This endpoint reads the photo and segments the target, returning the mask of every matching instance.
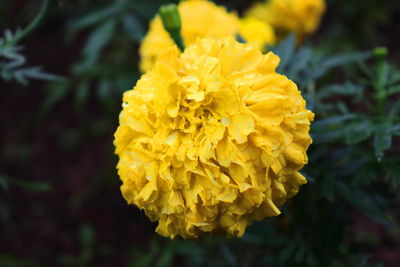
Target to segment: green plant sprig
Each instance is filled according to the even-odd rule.
[[[34,30],[38,27],[43,20],[47,12],[49,5],[49,0],[43,0],[42,3],[41,7],[38,13],[28,26],[24,29],[16,34],[13,39],[9,41],[8,45],[14,45],[21,41],[21,40],[27,36]]]

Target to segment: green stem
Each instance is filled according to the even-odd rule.
[[[43,0],[41,7],[38,14],[36,16],[33,20],[23,31],[19,32],[12,42],[14,44],[18,43],[20,41],[32,32],[42,21],[47,11],[49,4],[49,0]]]
[[[174,4],[168,4],[170,5],[165,5],[160,7],[159,12],[160,17],[162,21],[164,27],[167,32],[168,32],[175,43],[179,48],[182,52],[185,49],[183,39],[181,33],[181,19],[177,6]]]
[[[385,89],[386,85],[386,81],[387,65],[386,59],[388,52],[387,48],[385,47],[379,47],[374,50],[374,54],[377,62],[376,72],[375,89],[376,90],[375,94],[375,98],[377,102],[378,108],[378,113],[382,114],[384,112],[384,108],[387,96],[387,93]]]

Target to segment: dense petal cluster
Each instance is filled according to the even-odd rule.
[[[237,33],[238,23],[238,17],[232,13],[228,13],[224,7],[217,6],[213,2],[205,0],[190,0],[180,2],[178,7],[182,22],[182,35],[185,45],[187,46],[193,43],[198,38],[220,38],[229,36],[233,36]],[[150,70],[154,65],[159,55],[166,49],[174,45],[173,41],[163,26],[160,18],[157,16],[150,22],[149,31],[143,40],[140,50],[140,54],[141,58],[140,67],[143,72]]]
[[[276,30],[282,34],[286,34],[289,32],[295,32],[300,39],[305,35],[313,33],[319,26],[321,17],[325,10],[325,0],[270,0],[265,3],[258,3],[248,10],[247,16],[263,20],[272,25]]]
[[[239,27],[239,33],[242,38],[247,42],[258,47],[262,52],[265,48],[266,44],[272,45],[276,43],[276,39],[274,30],[272,26],[264,21],[251,17],[247,17],[240,20]]]
[[[169,49],[161,56],[152,70],[143,75],[134,88],[124,93],[120,124],[115,134],[115,145],[119,160],[117,168],[122,182],[121,191],[128,203],[137,205],[153,221],[158,221],[157,232],[163,236],[193,238],[203,234],[222,234],[241,237],[250,222],[281,214],[279,208],[287,199],[297,194],[300,185],[305,184],[307,180],[298,172],[307,162],[306,150],[312,141],[308,130],[315,114],[306,109],[306,104],[295,83],[275,71],[280,58],[271,52],[264,55],[252,45],[239,43],[232,38],[220,39],[199,39],[181,54],[176,47]]]

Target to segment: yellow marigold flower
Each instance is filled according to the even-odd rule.
[[[270,0],[266,3],[257,3],[247,11],[246,16],[253,17],[265,21],[270,24],[279,31],[284,34],[291,32],[295,32],[300,39],[305,35],[313,33],[319,26],[321,17],[325,10],[325,0]]]
[[[241,36],[249,43],[254,45],[260,49],[260,50],[264,51],[266,45],[271,43],[271,45],[276,43],[275,33],[273,27],[269,24],[261,20],[250,17],[246,17],[241,19],[239,25],[239,32]]]
[[[238,20],[237,15],[228,13],[224,7],[220,7],[209,1],[203,0],[189,0],[181,2],[178,7],[182,22],[182,35],[185,45],[187,46],[193,43],[198,38],[220,38],[237,34]],[[159,16],[157,16],[150,22],[149,31],[143,41],[139,51],[141,56],[140,69],[144,72],[150,69],[154,66],[155,62],[162,51],[174,45],[173,41],[163,26]]]
[[[296,194],[300,185],[305,184],[307,180],[298,172],[307,162],[306,150],[312,141],[308,130],[315,114],[306,109],[306,104],[295,83],[275,71],[280,59],[272,51],[263,56],[260,50],[249,44],[240,44],[231,37],[222,39],[199,39],[181,54],[174,46],[161,55],[154,68],[142,76],[134,88],[124,93],[120,124],[115,134],[116,153],[119,157],[117,168],[122,182],[121,191],[128,204],[134,204],[144,211],[152,221],[158,221],[157,233],[173,238],[177,235],[187,238],[194,238],[204,234],[223,234],[240,237],[251,222],[280,214],[279,207]]]

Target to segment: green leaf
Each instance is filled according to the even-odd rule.
[[[237,260],[234,254],[229,248],[227,245],[223,244],[221,246],[222,252],[227,263],[228,263],[233,266],[237,265]]]
[[[80,229],[80,233],[79,233],[81,245],[81,251],[80,255],[79,260],[80,265],[87,265],[89,264],[92,258],[93,250],[93,246],[95,237],[95,233],[93,228],[91,225],[87,224],[83,224]]]
[[[111,99],[110,98],[112,93],[112,84],[110,81],[106,80],[103,80],[99,83],[97,91],[97,96],[100,100],[104,102]]]
[[[171,250],[166,250],[168,251],[164,251],[161,256],[157,262],[155,266],[158,267],[166,267],[171,266],[172,261],[173,257],[173,254]]]
[[[290,243],[289,245],[282,249],[278,256],[278,259],[279,263],[284,263],[288,262],[288,261],[295,251],[296,247],[294,243]]]
[[[135,248],[134,253],[134,259],[133,259],[131,264],[129,264],[129,267],[133,267],[152,266],[153,261],[156,257],[160,249],[159,244],[155,241],[157,240],[152,240],[150,244],[150,247],[149,251],[144,252],[140,251]]]
[[[396,166],[397,167],[387,168],[386,171],[386,180],[390,183],[391,189],[392,187],[395,191],[400,185],[400,167]]]
[[[14,78],[19,82],[22,84],[26,84],[28,83],[28,79],[35,79],[40,80],[55,81],[60,82],[64,80],[64,78],[60,76],[43,72],[41,71],[41,67],[30,67],[28,68],[24,68],[13,71]]]
[[[304,247],[299,247],[297,252],[295,256],[295,262],[299,262],[298,263],[302,262],[307,254],[306,249],[305,251]]]
[[[400,116],[400,101],[395,101],[397,102],[392,103],[390,107],[388,117],[393,119],[394,118],[398,117],[399,114]]]
[[[368,194],[359,189],[358,189],[350,184],[346,184],[336,179],[336,187],[339,194],[346,202],[357,209],[361,212],[370,217],[376,221],[386,226],[390,226],[391,224],[389,218],[385,213],[383,208],[379,206],[375,200],[371,196],[371,194]]]
[[[89,247],[93,244],[95,235],[93,228],[93,227],[88,224],[83,224],[80,228],[80,239],[82,247]]]
[[[96,62],[102,50],[107,44],[110,40],[114,31],[116,25],[115,21],[111,20],[104,23],[97,27],[95,31],[91,33],[83,49],[83,54],[85,58],[86,66],[90,66]]]
[[[370,185],[374,182],[379,178],[380,174],[378,173],[379,169],[373,168],[369,168],[367,167],[371,165],[367,165],[356,173],[354,181],[354,184],[358,186],[363,186]]]
[[[330,97],[334,95],[354,96],[360,99],[362,96],[365,88],[361,85],[356,84],[349,81],[345,81],[347,82],[343,84],[333,84],[326,87],[321,90],[317,93],[318,98],[322,99]]]
[[[20,179],[9,177],[3,177],[5,176],[1,177],[6,180],[7,184],[10,185],[19,187],[28,191],[37,192],[43,192],[47,193],[52,191],[52,187],[48,183],[44,182],[30,181]]]
[[[385,129],[380,129],[376,134],[374,138],[374,143],[375,155],[378,161],[381,161],[384,155],[384,152],[390,148],[392,144],[392,136],[390,132]]]
[[[312,125],[312,129],[315,131],[325,131],[327,127],[328,128],[335,126],[350,119],[352,119],[356,117],[356,115],[354,114],[346,114],[344,115],[336,116],[324,119],[319,120],[313,123]]]
[[[8,190],[9,186],[7,180],[8,179],[4,176],[1,176],[0,174],[0,187],[4,190]]]
[[[315,144],[318,144],[332,142],[336,140],[341,139],[345,137],[345,130],[344,128],[340,128],[335,130],[317,131],[312,132],[311,136],[312,136],[314,145]]]
[[[146,34],[144,29],[142,25],[136,16],[131,15],[127,15],[123,17],[122,24],[124,30],[131,39],[137,42],[140,42]]]
[[[324,196],[330,201],[333,201],[333,199],[335,195],[335,185],[332,179],[333,178],[324,178],[326,179],[322,179],[321,184],[321,191]]]
[[[359,261],[356,267],[362,267],[369,266],[367,265],[369,260],[372,257],[369,255],[363,255]]]
[[[41,120],[42,120],[54,106],[62,100],[66,96],[69,91],[70,87],[69,88],[68,83],[52,83],[48,88],[48,92],[47,92],[45,101],[44,102],[41,107],[41,109],[38,116],[40,121]]]
[[[393,125],[390,129],[390,133],[395,136],[399,137],[400,135],[400,124],[395,124],[397,125]]]
[[[382,62],[382,64],[378,64],[379,67],[377,73],[377,78],[376,87],[383,88],[385,88],[388,81],[389,74],[390,68],[389,64],[386,62]]]
[[[277,72],[281,73],[284,72],[285,68],[289,63],[292,56],[294,52],[296,43],[295,36],[294,34],[291,34],[279,44],[279,45],[272,49],[273,52],[279,56],[281,60]]]
[[[349,144],[355,144],[363,141],[367,139],[371,136],[372,132],[372,127],[370,121],[366,120],[358,120],[360,121],[355,121],[346,127],[346,143]]]
[[[395,85],[397,86],[392,86],[388,88],[387,93],[388,96],[399,93],[400,91],[400,85]]]
[[[75,32],[83,28],[89,27],[105,21],[109,20],[109,18],[114,16],[119,12],[121,11],[124,6],[124,1],[115,1],[115,2],[104,8],[99,10],[97,10],[72,22],[69,27],[69,32]]]
[[[89,94],[90,84],[88,80],[84,80],[80,82],[76,89],[75,96],[75,104],[76,108],[80,109],[86,100]]]
[[[27,259],[23,259],[23,258],[10,255],[3,253],[5,254],[0,254],[0,266],[9,267],[35,267],[44,266]]]
[[[292,63],[289,67],[289,69],[287,73],[288,77],[295,79],[295,77],[297,77],[299,72],[304,70],[310,62],[310,61],[312,57],[312,52],[311,48],[303,47],[293,56]]]
[[[4,39],[0,39],[0,74],[2,79],[6,81],[15,80],[20,83],[24,85],[28,84],[28,79],[34,79],[52,81],[62,81],[65,79],[60,76],[43,72],[41,67],[22,67],[26,63],[26,59],[24,55],[20,54],[22,47],[14,44],[16,40],[18,34],[13,35],[10,31],[6,31]],[[25,34],[29,32],[25,32]]]
[[[371,52],[360,52],[356,53],[353,53],[336,55],[323,60],[317,64],[316,65],[314,69],[312,77],[313,79],[317,79],[321,77],[333,68],[349,64],[354,62],[361,61],[368,59],[371,55]]]

